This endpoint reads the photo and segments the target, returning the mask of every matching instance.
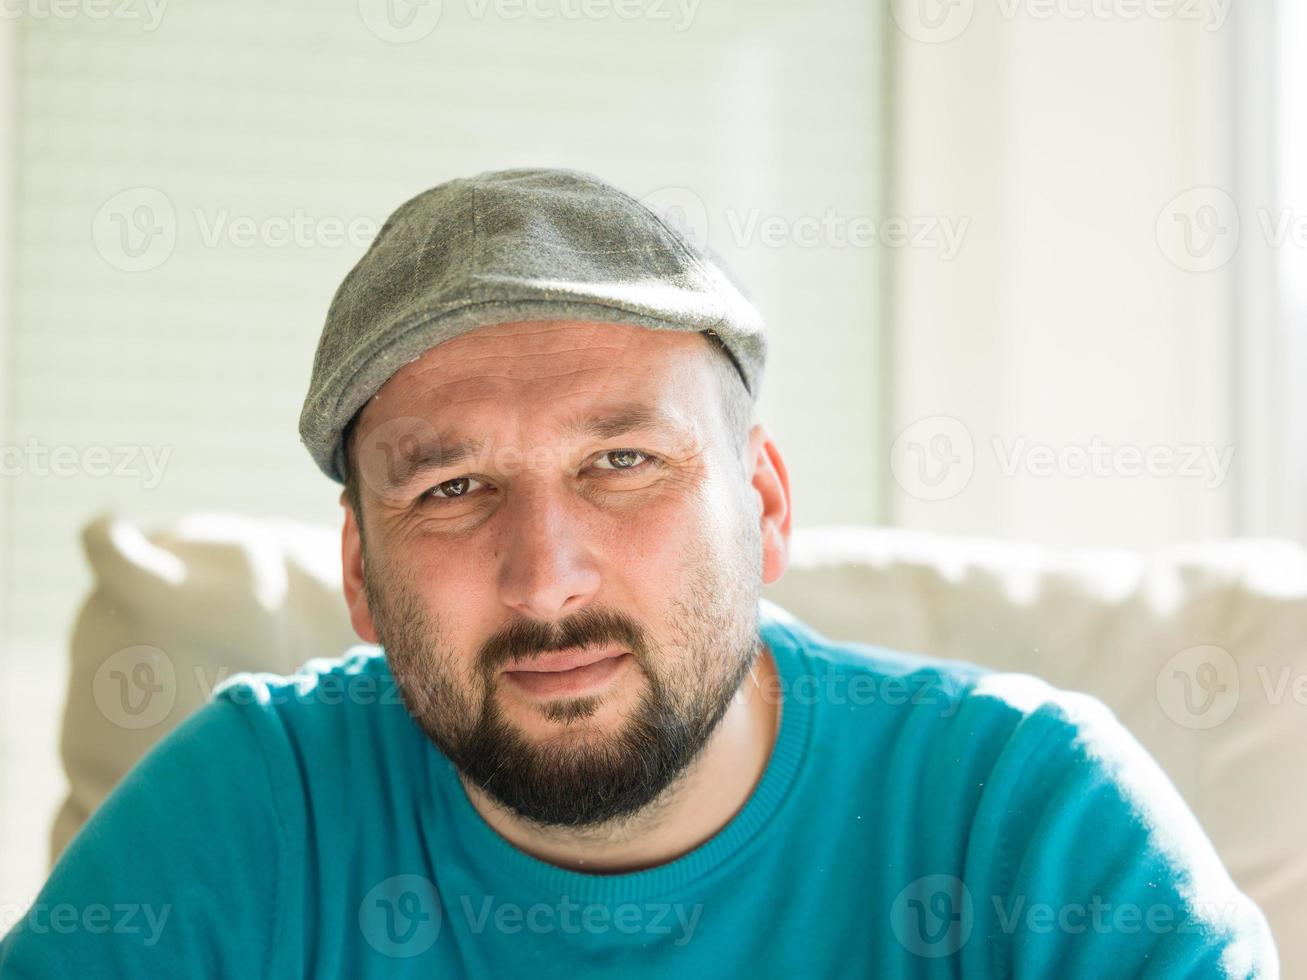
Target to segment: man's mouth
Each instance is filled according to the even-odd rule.
[[[604,685],[622,671],[633,658],[625,648],[614,647],[564,650],[542,655],[516,663],[504,671],[504,677],[519,690],[532,697],[549,698],[587,694]]]

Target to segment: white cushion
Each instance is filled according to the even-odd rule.
[[[1103,700],[1161,763],[1206,828],[1235,880],[1263,908],[1277,937],[1285,976],[1307,975],[1307,933],[1294,927],[1307,919],[1307,849],[1300,847],[1299,829],[1307,825],[1307,789],[1296,754],[1307,740],[1307,553],[1289,542],[1245,540],[1185,546],[1149,555],[1054,552],[1028,545],[874,528],[818,528],[795,531],[792,568],[763,595],[829,636],[1039,675],[1059,687],[1085,691]],[[216,514],[193,516],[149,537],[129,522],[104,517],[84,530],[84,543],[97,583],[79,618],[72,645],[72,677],[62,745],[71,791],[52,834],[56,854],[141,753],[205,700],[212,685],[237,670],[290,671],[310,657],[336,655],[355,642],[340,592],[338,530]],[[131,677],[150,682],[151,699],[128,697]]]
[[[207,700],[212,686],[232,674],[245,670],[288,673],[312,657],[337,654],[358,640],[350,627],[341,594],[340,531],[286,521],[258,520],[227,514],[196,514],[148,537],[129,521],[104,516],[83,529],[83,545],[96,582],[78,617],[72,637],[70,683],[60,748],[71,789],[53,824],[52,849],[56,857],[126,771],[154,743]],[[147,702],[132,681],[137,670],[147,669],[153,690]]]

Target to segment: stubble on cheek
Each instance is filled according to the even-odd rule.
[[[369,561],[364,578],[368,604],[391,670],[409,713],[426,728],[432,725],[443,731],[456,732],[473,724],[480,713],[486,685],[472,664],[464,670],[450,660],[444,631],[438,619],[426,609],[416,591],[382,562]]]

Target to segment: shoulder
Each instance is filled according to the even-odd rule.
[[[972,953],[1007,964],[1037,961],[1071,944],[1081,965],[1066,976],[1094,975],[1103,960],[1116,961],[1134,976],[1152,961],[1159,976],[1187,976],[1194,964],[1208,964],[1212,976],[1274,975],[1275,949],[1261,911],[1236,887],[1194,815],[1160,766],[1103,702],[1088,694],[1060,689],[1036,677],[831,639],[773,606],[767,627],[798,682],[810,677],[808,693],[826,737],[819,744],[824,788],[855,782],[860,801],[880,806],[906,848],[894,887],[909,893],[924,882],[951,881],[974,916],[966,930],[983,939]],[[1045,927],[1048,916],[1072,926],[1062,931]]]
[[[208,710],[229,712],[237,724],[247,728],[283,804],[292,811],[315,805],[346,809],[363,808],[373,788],[378,789],[394,771],[415,777],[426,767],[432,747],[406,709],[399,688],[388,667],[383,648],[359,644],[338,656],[311,660],[290,674],[254,673],[235,674],[215,689]]]
[[[263,745],[282,743],[298,754],[310,752],[350,755],[360,751],[375,751],[383,743],[397,743],[410,739],[417,731],[406,710],[399,687],[389,669],[383,649],[373,645],[357,645],[336,657],[311,659],[292,674],[244,673],[232,676],[214,689],[213,704],[233,707]]]
[[[973,663],[931,657],[863,643],[832,640],[775,605],[763,607],[763,636],[772,639],[778,656],[785,659],[782,697],[811,709],[817,741],[830,748],[822,753],[831,765],[880,770],[891,761],[903,771],[930,772],[933,794],[960,803],[956,795],[964,792],[979,819],[986,800],[1023,801],[1034,807],[1039,797],[1056,795],[1056,784],[1074,778],[1087,785],[1111,785],[1134,805],[1169,809],[1166,819],[1183,820],[1175,805],[1179,794],[1146,791],[1166,776],[1105,703],[1088,694],[1059,688],[1029,674],[995,671]]]
[[[982,731],[995,737],[1037,741],[1051,732],[1110,728],[1116,720],[1104,703],[1087,694],[1059,689],[1032,675],[994,671],[976,663],[940,658],[868,643],[832,639],[775,604],[764,600],[760,607],[763,638],[789,661],[785,681],[792,695],[827,709],[837,707],[844,724],[873,724],[944,733],[960,727],[973,736]]]

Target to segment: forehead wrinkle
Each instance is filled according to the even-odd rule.
[[[629,342],[625,344],[595,344],[547,350],[507,350],[477,354],[471,354],[458,357],[459,362],[497,358],[545,357],[568,354],[611,351],[619,353],[630,349],[635,344]]]
[[[642,401],[628,400],[596,408],[592,407],[577,409],[561,420],[548,426],[551,431],[561,436],[593,435],[603,438],[614,437],[628,431],[640,429],[663,429],[676,435],[687,436],[693,434],[693,427],[678,413],[658,404],[649,404]],[[440,434],[446,444],[456,447],[468,446],[480,449],[486,446],[485,440],[458,437],[458,427],[449,427]]]

